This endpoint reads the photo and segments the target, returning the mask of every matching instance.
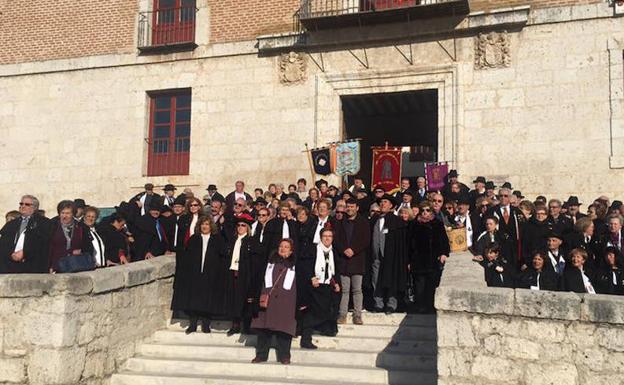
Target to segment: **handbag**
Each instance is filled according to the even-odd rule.
[[[259,302],[259,307],[262,309],[268,309],[269,299],[274,289],[276,288],[279,281],[283,276],[284,274],[288,269],[284,269],[280,274],[277,279],[274,283],[273,286],[269,292],[270,293],[264,293],[260,295]]]
[[[96,266],[96,263],[93,255],[89,253],[84,253],[77,255],[68,255],[60,259],[58,263],[58,273],[72,273],[86,271],[95,270]]]

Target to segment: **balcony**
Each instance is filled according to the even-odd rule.
[[[466,16],[469,12],[469,0],[463,0],[302,0],[302,4],[298,12],[299,22],[307,30],[324,29],[382,23],[441,17]]]
[[[153,11],[143,12],[139,12],[138,35],[138,48],[141,53],[156,53],[192,50],[197,47],[195,40],[196,19],[197,7],[191,7],[166,8]]]

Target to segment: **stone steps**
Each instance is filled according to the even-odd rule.
[[[319,347],[324,349],[351,350],[355,348],[359,351],[368,352],[379,352],[383,351],[419,354],[435,354],[435,340],[405,339],[391,339],[384,337],[375,337],[345,336],[340,334],[334,337],[313,335],[313,343]],[[153,338],[153,342],[172,344],[228,345],[239,344],[246,346],[255,346],[256,342],[256,336],[252,335],[241,335],[227,336],[224,331],[214,331],[207,334],[200,332],[189,335],[187,335],[182,331],[162,330],[156,332]],[[293,346],[299,346],[300,337],[293,338]]]
[[[179,319],[163,330],[158,331],[146,342],[137,348],[137,354],[126,362],[121,371],[112,377],[111,385],[290,385],[328,385],[433,385],[437,384],[436,331],[435,316],[395,314],[390,315],[365,313],[363,317],[365,325],[354,325],[350,315],[347,324],[339,326],[338,335],[334,337],[314,335],[313,341],[320,349],[308,350],[299,348],[299,338],[293,338],[291,354],[292,365],[283,365],[276,362],[275,352],[272,348],[268,363],[256,364],[249,363],[255,354],[256,335],[242,335],[226,336],[231,323],[224,321],[212,321],[212,333],[199,332],[187,335],[183,332],[188,322]]]
[[[167,376],[182,375],[190,377],[232,376],[246,377],[252,379],[267,378],[296,380],[303,384],[307,381],[333,383],[338,377],[354,383],[401,385],[432,384],[432,380],[438,375],[434,372],[400,371],[396,370],[390,371],[378,368],[351,366],[353,365],[321,365],[298,363],[294,365],[283,365],[279,363],[271,362],[260,364],[250,364],[249,361],[184,359],[167,359],[136,357],[128,360],[125,366],[127,371],[137,373],[145,372]],[[113,385],[119,384],[113,381]]]
[[[376,352],[363,352],[355,350],[334,350],[328,349],[308,350],[292,346],[292,362],[301,362],[317,364],[333,364],[339,362],[365,367],[376,367],[388,369],[430,371],[436,371],[436,357],[432,354],[427,355],[406,353]],[[139,350],[139,354],[144,357],[161,358],[174,358],[211,360],[220,359],[249,361],[255,357],[255,350],[249,347],[225,345],[202,345],[190,344],[186,345],[150,343],[142,345]],[[270,356],[275,359],[274,350],[270,351]]]

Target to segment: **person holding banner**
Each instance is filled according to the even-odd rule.
[[[396,311],[398,303],[397,294],[405,290],[407,279],[407,245],[401,231],[407,224],[392,212],[396,204],[395,198],[385,193],[379,201],[381,211],[379,215],[372,218],[372,267],[371,282],[373,289],[374,311],[390,314]]]

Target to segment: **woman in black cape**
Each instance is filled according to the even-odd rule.
[[[211,318],[216,315],[222,315],[224,307],[224,278],[222,272],[222,267],[224,263],[224,243],[222,239],[210,217],[200,217],[197,221],[197,225],[193,235],[188,240],[187,248],[181,251],[182,255],[180,259],[181,263],[173,294],[172,305],[172,310],[180,310],[189,315],[189,326],[185,332],[189,334],[197,330],[198,322],[201,318],[203,333],[209,333]]]
[[[250,235],[251,231],[250,226],[254,219],[246,213],[234,219],[236,223],[235,234],[230,235],[227,244],[227,257],[225,261],[225,286],[224,291],[227,317],[232,320],[232,328],[226,333],[230,336],[241,332],[241,324],[243,324],[243,331],[247,331],[252,317],[251,300],[254,296],[254,288],[257,283],[257,272],[261,265],[264,266],[264,261],[260,259],[254,249],[254,243]]]
[[[337,320],[341,293],[339,284],[340,280],[337,259],[339,254],[333,246],[333,230],[326,228],[320,231],[321,242],[311,250],[313,254],[309,254],[298,262],[298,285],[302,286],[300,292],[304,295],[299,297],[298,308],[301,313],[298,321],[302,336],[300,346],[305,349],[314,349],[318,348],[312,343],[312,334],[315,329],[324,335],[336,336],[337,332]]]

